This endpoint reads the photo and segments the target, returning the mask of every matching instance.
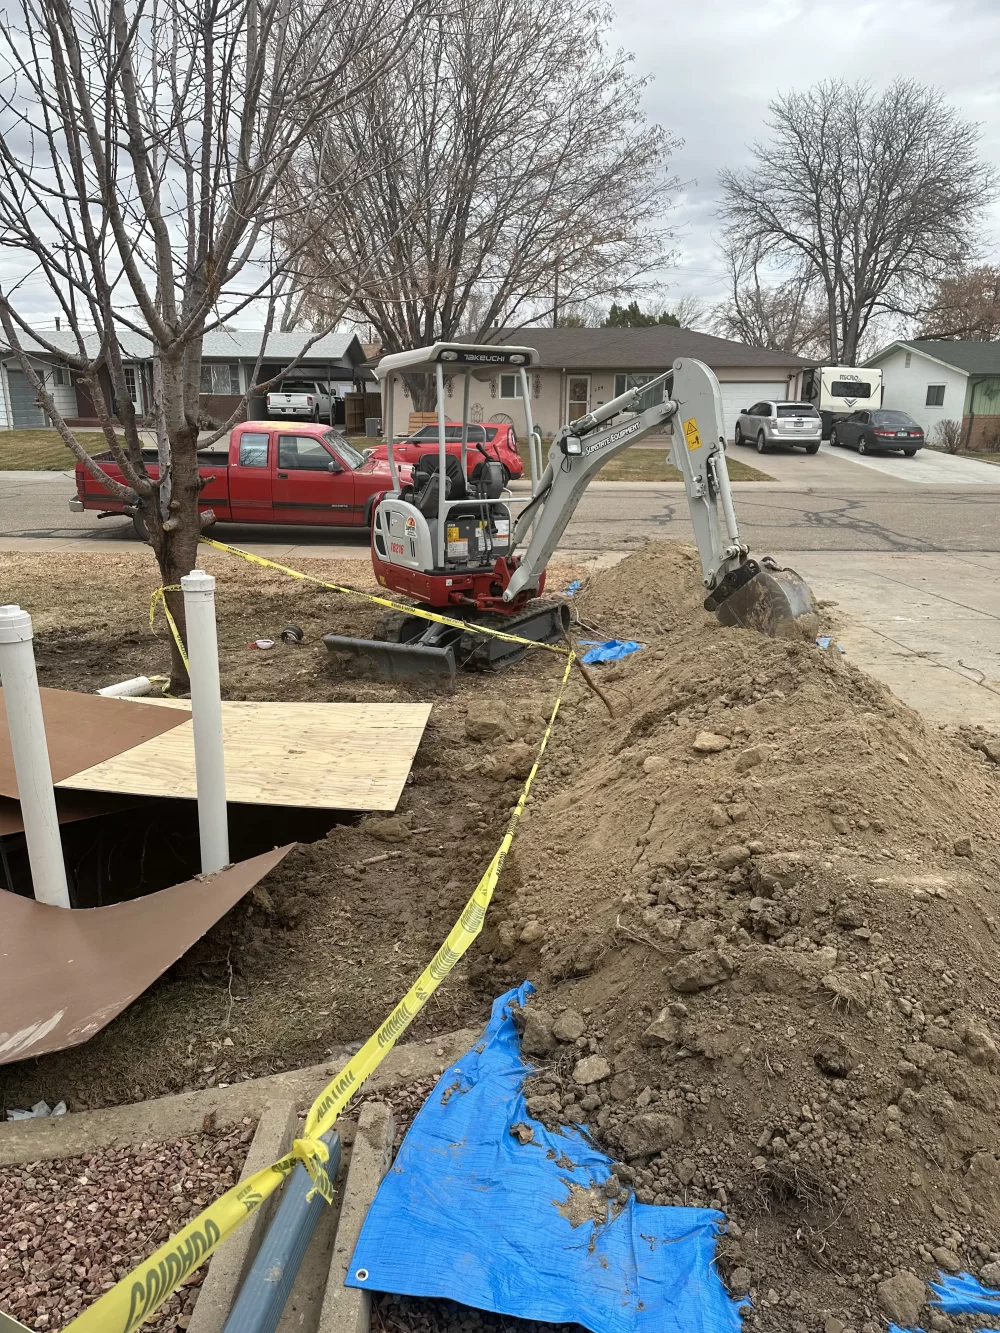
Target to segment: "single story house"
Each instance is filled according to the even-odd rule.
[[[883,407],[904,410],[923,427],[929,440],[934,439],[934,428],[939,421],[952,420],[962,422],[962,443],[965,448],[1000,447],[1000,342],[919,339],[894,342],[869,359],[865,364],[883,370]]]
[[[802,373],[812,363],[792,354],[760,348],[673,326],[661,325],[643,328],[527,328],[491,331],[490,343],[529,346],[538,350],[542,361],[531,373],[531,408],[533,419],[544,435],[552,435],[561,425],[668,370],[676,358],[687,356],[702,360],[714,370],[720,382],[728,439],[741,409],[760,399],[794,400],[801,392]],[[518,375],[497,374],[473,382],[470,404],[472,420],[510,422],[521,433],[524,423]],[[393,415],[397,433],[404,431],[414,405],[400,377],[397,384]],[[461,387],[454,378],[448,384],[449,416],[461,414]]]
[[[217,330],[204,336],[200,400],[205,417],[223,421],[233,413],[249,385],[264,336],[261,330]],[[371,372],[364,369],[365,354],[361,342],[353,332],[331,332],[312,345],[290,376],[331,383],[338,398],[371,385]],[[35,341],[25,340],[23,345],[46,380],[57,407],[71,426],[98,425],[95,408],[88,394],[69,367]],[[18,361],[7,348],[0,348],[0,429],[50,426]],[[150,410],[152,382],[151,344],[145,337],[130,333],[121,335],[125,379],[138,415],[143,416]],[[275,377],[296,358],[311,335],[306,331],[270,333],[257,382]],[[66,330],[40,330],[46,340],[72,354],[77,350],[75,335]],[[252,419],[267,415],[263,396],[250,399],[248,417]],[[96,333],[86,335],[88,355],[96,356],[100,345]],[[107,401],[113,401],[110,380],[105,369],[99,372]]]

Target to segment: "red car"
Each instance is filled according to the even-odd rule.
[[[504,468],[504,480],[521,477],[525,469],[519,453],[515,429],[511,424],[486,422],[481,424],[469,424],[468,431],[467,469],[470,474],[483,457],[482,449],[489,458],[500,462]],[[413,465],[424,453],[438,453],[439,441],[437,424],[428,424],[406,439],[394,444],[394,457],[398,463]],[[446,422],[446,448],[448,453],[461,457],[462,423]],[[382,460],[389,458],[387,445],[380,445],[370,453],[369,458]]]

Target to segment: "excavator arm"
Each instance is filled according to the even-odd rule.
[[[696,359],[678,358],[671,371],[614,399],[564,427],[556,434],[534,496],[521,512],[514,530],[514,547],[524,546],[516,568],[504,592],[504,600],[511,601],[523,590],[535,590],[585,490],[607,462],[643,438],[672,421],[670,458],[682,477],[707,594],[705,604],[723,623],[749,625],[775,636],[814,632],[815,614],[807,586],[794,571],[779,568],[767,557],[757,562],[740,536],[725,457],[724,418],[719,384],[711,368]],[[630,416],[641,398],[663,383],[664,401]]]

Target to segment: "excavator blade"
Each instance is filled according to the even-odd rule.
[[[814,638],[819,628],[819,620],[808,585],[793,569],[779,567],[772,559],[764,558],[754,573],[715,605],[706,607],[716,612],[717,619],[724,625],[750,628],[774,638]]]

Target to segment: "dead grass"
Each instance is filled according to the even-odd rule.
[[[638,444],[627,450],[602,468],[596,479],[602,481],[627,482],[645,481],[660,482],[678,482],[682,480],[681,473],[666,460],[670,446],[665,440],[661,448]],[[731,480],[743,482],[774,481],[773,477],[733,457],[727,452],[727,465]],[[525,469],[525,476],[530,476],[530,462],[526,444],[522,443],[519,448]],[[543,449],[544,458],[547,444]]]
[[[16,430],[0,431],[0,471],[45,470],[59,471],[70,470],[75,467],[75,459],[54,429]],[[102,452],[107,445],[102,433],[95,431],[75,431],[79,440],[90,453]]]

